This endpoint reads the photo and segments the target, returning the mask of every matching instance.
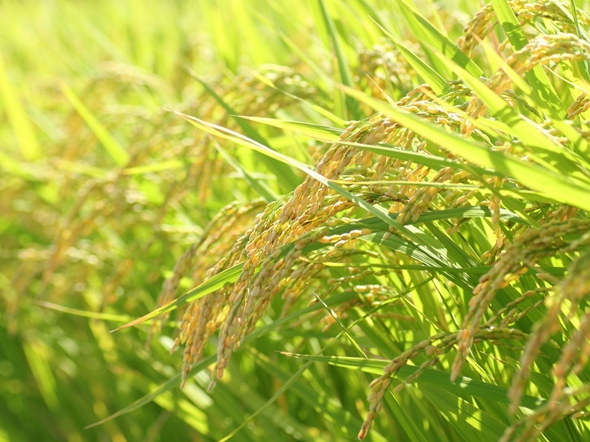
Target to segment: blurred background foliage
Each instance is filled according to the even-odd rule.
[[[353,83],[368,94],[383,100],[385,92],[396,101],[421,82],[412,68],[405,64],[370,17],[419,52],[419,45],[404,20],[400,2],[373,0],[325,0],[343,52],[337,60],[320,2],[271,0],[113,1],[2,1],[0,24],[0,441],[209,441],[221,439],[248,419],[304,364],[278,354],[282,350],[315,353],[338,332],[315,327],[314,319],[258,337],[250,349],[234,354],[227,375],[208,393],[209,373],[203,370],[180,391],[181,355],[169,353],[178,318],[173,318],[147,348],[149,323],[112,334],[108,331],[154,309],[162,286],[187,248],[201,237],[208,223],[229,203],[254,201],[262,194],[249,184],[248,178],[264,188],[262,196],[286,195],[304,180],[303,174],[224,140],[214,140],[171,111],[177,111],[239,131],[249,131],[276,150],[308,164],[323,144],[291,131],[250,124],[230,116],[236,114],[333,125],[343,129],[346,121],[371,115],[374,111],[362,104],[355,115],[331,80],[342,81],[338,60],[347,60]],[[372,376],[319,364],[311,366],[289,390],[234,436],[234,440],[349,440],[355,437],[366,412],[365,396]],[[433,403],[421,404],[419,392],[390,407],[368,440],[411,440],[417,424],[425,435],[445,440],[435,429],[451,417],[436,417]],[[455,42],[481,4],[474,1],[416,1],[416,5]],[[91,428],[83,428],[124,409],[172,378],[165,391],[137,410]],[[180,280],[181,292],[194,287],[191,279]],[[461,440],[463,435],[449,431],[446,440]],[[411,417],[404,421],[399,410],[411,410]],[[211,254],[210,266],[220,257]]]

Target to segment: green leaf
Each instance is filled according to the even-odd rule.
[[[122,166],[126,165],[129,161],[130,157],[128,153],[100,122],[75,94],[64,82],[60,85],[62,91],[70,103],[94,133],[99,141],[117,165]]]
[[[475,62],[471,60],[447,37],[438,30],[416,10],[416,8],[405,0],[396,0],[400,8],[418,39],[419,43],[429,45],[435,48],[450,58],[473,75],[479,77],[484,73]],[[445,68],[442,68],[443,73]]]
[[[294,189],[301,181],[291,169],[274,158],[267,155],[259,155],[255,152],[256,157],[259,161],[263,162],[268,169],[274,174],[285,190],[290,191]],[[203,87],[218,103],[226,111],[228,115],[234,118],[247,137],[260,143],[269,146],[268,142],[246,121],[237,117],[237,113],[205,82],[195,75],[194,77]]]
[[[506,404],[510,404],[508,397],[508,389],[503,387],[482,382],[466,377],[458,377],[455,382],[451,382],[449,373],[430,368],[426,370],[414,381],[419,385],[439,388],[458,396],[467,395]],[[362,371],[374,374],[383,374],[383,369],[388,365],[390,361],[352,357],[313,355],[304,355],[285,352],[280,352],[287,356],[331,365],[343,368]],[[536,409],[545,403],[546,399],[529,396],[523,396],[521,405],[530,409]],[[406,365],[400,368],[393,377],[404,380],[411,376],[417,371],[418,367]]]
[[[396,47],[404,56],[409,63],[428,84],[437,95],[443,95],[450,92],[451,90],[447,83],[438,72],[428,65],[412,51],[405,46],[390,33],[377,23],[376,23],[387,37],[393,42]]]
[[[326,415],[325,418],[338,423],[341,430],[345,431],[350,436],[355,435],[362,423],[355,413],[354,415],[342,407],[335,398],[329,397],[321,391],[310,386],[309,383],[296,379],[290,385],[290,391],[299,397],[309,406]],[[259,366],[275,378],[283,382],[288,382],[293,380],[294,376],[282,369],[278,364],[274,363],[265,355],[254,350],[251,350],[256,356],[255,360]],[[372,436],[377,440],[382,441],[387,440],[376,431],[372,431]],[[304,367],[309,367],[306,363]]]
[[[265,183],[252,176],[248,171],[243,168],[241,164],[230,155],[216,142],[214,142],[215,147],[229,164],[234,167],[255,192],[259,195],[268,203],[275,201],[279,198]]]
[[[94,319],[109,321],[123,322],[127,322],[132,319],[132,318],[127,315],[121,315],[97,312],[75,309],[44,301],[35,301],[35,303],[43,307],[62,312],[78,316]]]
[[[333,20],[330,14],[328,12],[324,0],[318,0],[322,17],[324,21],[332,47],[338,63],[341,82],[349,87],[353,87],[354,85],[347,60],[341,47],[339,38],[335,28]],[[345,101],[347,110],[352,118],[359,121],[363,116],[359,106],[355,99],[353,97],[347,96]]]
[[[86,428],[94,427],[113,419],[133,411],[154,400],[158,396],[179,386],[182,374],[175,375],[152,391],[120,410],[106,418],[88,426]],[[319,310],[323,307],[319,304],[314,304],[289,314],[272,322],[271,324],[258,328],[245,338],[245,344],[251,342],[277,328],[288,323],[293,320]],[[213,355],[202,360],[193,366],[187,376],[187,379],[195,375],[215,362],[215,356]],[[330,305],[334,306],[349,301],[358,295],[350,293],[342,293],[331,297],[328,301]]]
[[[294,131],[313,138],[331,142],[338,141],[344,130],[327,126],[308,123],[295,121],[283,120],[269,118],[248,116],[239,116],[241,118],[283,129]]]
[[[225,285],[236,282],[245,263],[240,263],[223,271],[171,302],[137,319],[117,328],[113,332],[140,324],[209,294],[221,288]],[[407,235],[416,239],[419,243],[423,242],[420,238],[397,223],[394,217],[380,207],[369,204],[337,186],[342,191],[344,196],[350,196],[355,201],[363,202],[361,207],[368,206],[369,212],[379,214],[374,218],[367,218],[358,223],[352,223],[348,225],[331,229],[329,234],[340,234],[366,227],[384,232],[388,230],[390,226],[403,229]],[[367,239],[378,244],[382,244],[415,257],[422,262],[427,262],[435,270],[447,270],[452,273],[461,269],[440,266],[440,262],[433,258],[427,253],[420,250],[418,246],[398,238],[391,237],[387,239],[373,234],[365,235]],[[440,211],[424,213],[415,223],[410,221],[407,225],[446,219],[490,217],[491,213],[487,207],[464,207]],[[316,242],[305,247],[302,252],[306,253],[328,246],[325,244]],[[281,248],[280,256],[283,256],[294,247],[294,243],[288,243]],[[501,215],[515,221],[522,221],[509,211],[502,210]],[[258,267],[255,272],[259,271]]]
[[[532,94],[537,97],[536,103],[546,108],[552,117],[561,118],[564,113],[563,106],[548,78],[542,66],[538,65],[530,71],[525,74],[532,87]],[[514,13],[506,0],[491,0],[492,6],[501,25],[506,33],[513,48],[517,51],[525,47],[528,41]]]
[[[517,114],[515,110],[504,100],[484,83],[459,66],[439,51],[439,54],[463,81],[468,84],[482,102],[487,106],[494,117],[506,124],[512,135],[516,136],[528,147],[533,151],[528,155],[534,160],[552,172],[558,174],[563,174],[589,184],[588,178],[582,173],[574,160],[574,156],[566,149],[555,143],[537,126],[521,115]]]
[[[243,262],[221,272],[197,287],[186,293],[170,303],[156,309],[142,317],[128,323],[113,330],[113,332],[140,324],[146,321],[173,310],[180,306],[198,299],[221,288],[227,284],[230,284],[236,281],[241,273],[243,266]]]
[[[181,374],[179,373],[171,378],[167,381],[159,386],[148,394],[138,399],[128,406],[120,410],[106,418],[89,425],[85,427],[86,429],[95,427],[113,419],[138,409],[154,400],[158,396],[180,385]],[[209,356],[193,366],[188,376],[189,377],[204,369],[215,361],[215,356]]]
[[[447,131],[415,116],[387,106],[383,103],[368,96],[362,92],[341,86],[346,93],[354,96],[360,101],[383,113],[402,125],[412,130],[419,135],[464,158],[482,167],[495,169],[508,177],[513,178],[522,184],[543,194],[557,201],[586,210],[590,210],[590,201],[587,197],[590,191],[590,186],[584,186],[572,181],[567,177],[561,176],[538,166],[526,163],[503,153],[497,152],[481,144],[469,141],[462,137]]]
[[[0,53],[0,97],[5,108],[8,119],[13,130],[20,145],[22,156],[25,160],[30,161],[38,159],[42,156],[40,146],[35,134],[35,130],[18,95],[18,91],[10,81],[2,55]]]
[[[251,70],[251,74],[262,82],[266,84],[270,87],[279,92],[303,104],[334,123],[341,126],[345,126],[347,122],[328,110],[321,106],[315,104],[311,101],[297,96],[277,87],[268,77],[265,77],[255,71]],[[328,84],[332,85],[331,80]],[[317,100],[317,96],[313,98]]]

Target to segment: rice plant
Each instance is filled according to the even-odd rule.
[[[279,1],[199,1],[196,5],[165,3],[96,6],[112,24],[90,27],[84,41],[95,43],[76,59],[67,31],[77,31],[97,13],[84,6],[57,2],[31,18],[40,25],[44,16],[81,16],[83,23],[42,27],[57,56],[41,68],[47,77],[15,89],[14,81],[28,81],[24,66],[40,66],[20,32],[7,26],[0,77],[5,122],[0,137],[9,148],[1,152],[0,211],[3,352],[0,373],[7,381],[0,410],[0,438],[11,440],[297,440],[578,441],[588,440],[590,325],[586,297],[590,292],[590,217],[589,81],[590,43],[585,3],[550,1],[492,0],[490,4],[327,0],[295,4]],[[28,5],[9,2],[6,15],[23,18]],[[143,26],[124,15],[129,12],[145,14]],[[155,17],[174,17],[162,25]],[[67,70],[56,60],[71,60]],[[196,22],[204,32],[191,34]]]

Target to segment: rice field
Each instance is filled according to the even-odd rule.
[[[315,441],[581,441],[590,440],[590,316],[587,297],[590,293],[590,12],[586,1],[460,0],[321,0],[305,2],[263,0],[84,2],[27,0],[3,2],[0,28],[0,441]]]

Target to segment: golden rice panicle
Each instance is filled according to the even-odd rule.
[[[574,101],[570,106],[567,111],[566,118],[573,121],[577,116],[586,112],[590,107],[590,99],[586,93],[581,93]]]
[[[552,1],[541,1],[531,2],[527,0],[513,0],[508,3],[521,25],[529,24],[536,28],[536,22],[544,20],[550,22],[557,32],[568,33],[575,33],[575,24],[565,12],[569,6],[563,2],[563,7]],[[491,33],[498,24],[497,18],[491,3],[488,3],[480,9],[464,29],[464,35],[459,38],[457,45],[464,52],[469,55],[479,43],[482,40]],[[579,22],[585,25],[590,25],[590,20],[586,14],[582,11],[578,9],[578,18]],[[507,46],[505,42],[502,47]]]
[[[423,353],[427,355],[429,359],[421,364],[416,372],[405,381],[397,385],[394,389],[394,393],[398,393],[406,384],[414,381],[428,368],[436,364],[439,356],[448,351],[456,340],[456,334],[439,333],[428,338],[415,345],[394,359],[383,369],[383,373],[380,377],[373,380],[370,385],[370,393],[368,397],[369,405],[369,409],[358,435],[359,440],[364,439],[368,433],[377,414],[381,409],[383,405],[383,399],[392,380],[392,376],[396,373],[412,359]],[[441,341],[436,345],[432,344],[437,341]]]
[[[498,290],[506,287],[534,266],[538,260],[551,256],[564,250],[571,250],[570,246],[581,247],[578,242],[567,243],[564,238],[567,235],[582,235],[590,226],[590,220],[582,218],[573,218],[566,222],[558,221],[548,222],[539,228],[530,228],[514,238],[513,244],[509,245],[487,273],[480,278],[479,283],[474,289],[472,298],[469,303],[469,310],[463,322],[458,345],[458,352],[452,368],[451,379],[456,379],[471,347],[482,318]]]
[[[334,292],[341,288],[344,292],[354,292],[359,296],[334,307],[333,310],[340,319],[347,317],[348,313],[355,307],[366,305],[374,308],[386,303],[392,307],[391,297],[395,290],[391,287],[381,284],[359,284],[356,282],[369,276],[376,277],[390,275],[389,271],[363,267],[356,267],[351,261],[350,264],[347,276],[336,278],[329,276],[326,281],[328,288],[325,293]],[[346,261],[346,250],[351,252],[348,256],[359,256],[358,251],[352,248],[348,249],[339,249],[335,248],[324,254],[323,258],[331,262],[337,261],[342,262]],[[380,313],[374,312],[371,317],[385,317],[397,319],[401,321],[412,321],[415,319],[407,315],[391,312],[384,312]],[[322,330],[324,332],[337,322],[330,313],[327,313],[320,319],[320,323],[325,324]],[[362,233],[359,229],[358,235],[371,233],[366,231]],[[356,232],[351,230],[350,235]],[[349,243],[355,240],[347,240]]]
[[[559,360],[553,367],[552,372],[555,382],[547,404],[549,409],[558,407],[562,398],[566,393],[567,377],[570,372],[575,375],[579,374],[586,364],[588,359],[588,354],[582,353],[588,350],[587,340],[590,335],[590,313],[587,312],[581,317],[578,329],[574,331],[570,338],[568,343],[564,346]],[[590,282],[587,271],[583,278],[578,278],[578,281],[587,286]]]
[[[305,99],[311,96],[317,96],[314,86],[306,82],[293,68],[275,65],[265,65],[257,71],[245,70],[240,71],[231,82],[213,81],[215,93],[239,115],[268,116],[279,109],[286,109],[300,102],[293,96]],[[167,197],[167,201],[190,189],[198,188],[199,199],[204,202],[210,197],[212,188],[211,183],[215,179],[219,181],[231,167],[216,150],[211,148],[211,141],[206,133],[195,130],[189,146],[191,159],[195,159],[189,170],[189,175],[184,183],[175,186]],[[233,130],[240,130],[235,118],[229,115],[214,97],[204,89],[200,94],[175,109],[186,114],[197,114],[202,120],[210,121]],[[225,141],[217,140],[223,146]]]
[[[180,326],[180,332],[174,343],[171,352],[180,344],[185,344],[183,363],[183,375],[182,384],[183,386],[191,366],[200,360],[205,345],[210,335],[215,332],[227,315],[227,299],[232,287],[229,285],[213,293],[190,304],[184,314]],[[232,266],[243,260],[247,242],[252,230],[250,229],[237,239],[225,256],[218,261],[216,265],[207,270],[205,281]]]
[[[306,245],[324,236],[322,225],[332,216],[353,206],[351,202],[339,197],[335,199],[330,197],[334,192],[308,177],[293,193],[288,199],[269,216],[262,216],[252,233],[253,240],[245,247],[251,251],[246,260],[243,271],[235,285],[230,296],[231,308],[221,330],[216,373],[217,378],[222,376],[232,351],[238,348],[260,318],[275,295],[285,286],[280,283],[296,270],[295,265]],[[355,163],[366,166],[374,155],[348,147],[335,144],[328,149],[317,165],[316,170],[327,178],[338,178],[349,164]],[[370,121],[352,124],[341,137],[349,141],[375,143],[384,138],[384,126],[375,127]],[[292,248],[284,257],[279,257],[278,252],[281,247],[290,242],[294,244]],[[260,266],[258,273],[254,275],[254,270]]]
[[[590,44],[574,34],[539,35],[528,43],[520,50],[511,55],[505,62],[519,75],[523,75],[538,65],[558,64],[567,61],[572,62],[590,59]],[[513,80],[500,68],[487,82],[488,87],[499,95],[511,86]],[[486,107],[476,96],[471,99],[467,111],[474,119],[484,114]],[[470,134],[469,128],[464,124],[463,133]]]
[[[566,345],[562,348],[562,352],[559,359],[552,369],[552,373],[555,381],[548,401],[525,418],[524,422],[514,424],[506,430],[502,440],[509,440],[507,435],[513,434],[516,428],[522,424],[524,430],[516,440],[522,442],[537,440],[546,428],[558,421],[567,417],[575,418],[587,416],[585,410],[590,404],[590,398],[588,394],[590,386],[587,382],[575,387],[579,382],[578,376],[587,364],[590,351],[590,344],[588,340],[590,333],[590,313],[586,312],[580,319],[579,328],[572,333]],[[572,376],[572,386],[567,385],[568,376]],[[583,279],[583,284],[588,285],[588,273]]]
[[[359,53],[359,65],[356,72],[355,79],[355,83],[362,87],[366,86],[374,97],[384,100],[388,97],[383,93],[391,89],[402,96],[408,92],[413,88],[412,79],[416,77],[416,72],[399,51],[389,41],[383,41],[369,49],[365,49]],[[412,48],[415,52],[419,52],[419,47],[413,45]]]
[[[530,370],[542,346],[560,326],[559,315],[563,313],[565,300],[570,300],[570,307],[567,316],[574,316],[578,308],[579,301],[590,294],[590,254],[586,253],[575,260],[569,267],[567,276],[555,288],[557,293],[544,299],[547,310],[542,320],[535,324],[530,338],[527,342],[520,363],[520,368],[515,375],[509,395],[511,402],[511,409],[513,413],[516,411],[525,388]],[[585,365],[588,355],[582,352],[577,366],[574,371]],[[564,374],[563,362],[560,362],[562,368],[555,368],[555,374]],[[590,235],[586,234],[579,241],[586,241]],[[578,244],[573,244],[574,248],[578,248]],[[567,350],[563,349],[564,355]]]
[[[165,281],[157,301],[158,308],[172,301],[176,295],[181,277],[191,276],[193,280],[204,280],[207,276],[203,269],[208,269],[211,257],[226,256],[239,236],[243,234],[253,215],[265,205],[261,200],[246,204],[234,202],[221,209],[209,223],[198,241],[189,247],[176,263],[172,276]],[[154,333],[160,330],[170,314],[164,314],[153,323],[148,338],[148,345]],[[220,238],[225,240],[220,242]]]
[[[293,96],[304,98],[317,95],[315,87],[307,82],[291,67],[275,65],[266,65],[255,71],[247,69],[241,69],[229,84],[221,81],[211,82],[222,86],[216,86],[216,93],[239,114],[257,116],[267,116],[278,109],[288,107],[298,102]],[[206,92],[199,98],[199,114],[200,118],[211,121],[217,121],[218,124],[235,128],[238,124],[226,112],[221,109],[217,100]],[[281,92],[286,90],[289,94]]]
[[[156,304],[158,308],[168,303],[175,297],[180,280],[186,272],[188,268],[192,267],[192,263],[199,245],[198,243],[197,243],[190,246],[178,260],[173,271],[173,275],[164,282]],[[163,325],[169,317],[169,313],[165,313],[153,321],[148,338],[147,343],[148,347],[153,336],[156,332],[160,331]]]
[[[410,221],[417,221],[420,215],[424,213],[431,208],[434,201],[443,188],[434,187],[424,187],[418,188],[414,187],[405,194],[409,198],[405,204],[398,213],[397,221],[404,224]],[[439,183],[452,182],[455,175],[454,169],[447,167],[441,169],[435,176],[431,178],[430,182],[435,183]],[[407,175],[407,180],[410,184],[413,181],[422,181],[422,178],[429,172],[427,168],[418,168],[419,174],[417,179],[413,179],[412,174]]]

